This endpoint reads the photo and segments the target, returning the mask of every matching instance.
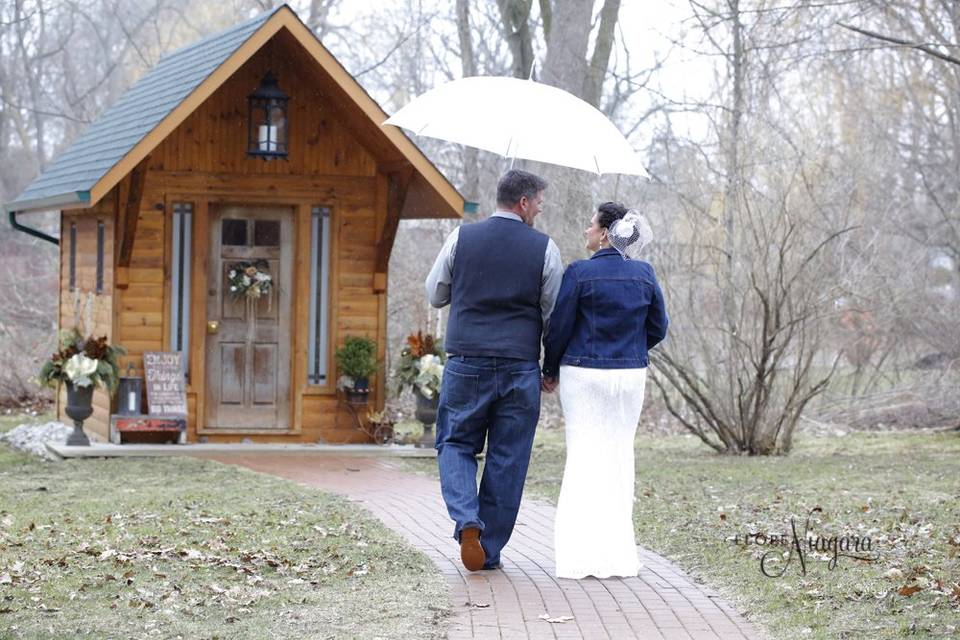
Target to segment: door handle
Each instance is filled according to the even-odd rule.
[[[207,322],[207,330],[208,334],[216,334],[219,329],[219,322],[214,320]]]

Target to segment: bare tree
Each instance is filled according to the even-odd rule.
[[[679,182],[674,161],[668,158],[656,176],[672,194],[684,219],[673,225],[671,243],[658,252],[675,325],[665,346],[654,357],[654,379],[671,414],[715,450],[731,453],[768,454],[789,452],[800,416],[814,398],[825,391],[839,359],[824,342],[842,290],[831,254],[853,228],[836,207],[821,200],[833,183],[820,184],[815,177],[832,167],[830,155],[810,135],[830,123],[812,122],[783,89],[795,82],[799,72],[809,73],[815,39],[828,15],[816,21],[803,2],[775,4],[726,0],[711,3],[691,0],[691,14],[698,40],[688,48],[717,58],[718,82],[713,102],[696,107],[712,123],[710,140],[691,145],[696,154],[679,156],[682,163],[695,162],[700,171],[683,170],[684,183]]]

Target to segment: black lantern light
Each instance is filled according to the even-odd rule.
[[[248,96],[248,155],[265,159],[286,158],[288,154],[288,105],[289,97],[281,90],[273,73],[268,71],[255,91]]]
[[[141,403],[142,397],[142,378],[136,376],[132,363],[127,366],[127,375],[119,378],[118,400],[119,408],[119,414],[128,416],[133,415],[140,415],[142,411]]]

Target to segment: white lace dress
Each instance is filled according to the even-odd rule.
[[[555,547],[556,575],[561,578],[636,576],[641,565],[638,558],[632,519],[635,476],[634,439],[643,404],[647,369],[595,369],[561,365],[559,379],[559,395],[564,415],[567,455],[555,521]]]

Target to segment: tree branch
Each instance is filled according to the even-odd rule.
[[[952,64],[960,66],[960,59],[949,55],[937,50],[926,44],[909,41],[838,22],[837,24],[846,29],[874,39],[909,48],[916,49],[934,57]]]

